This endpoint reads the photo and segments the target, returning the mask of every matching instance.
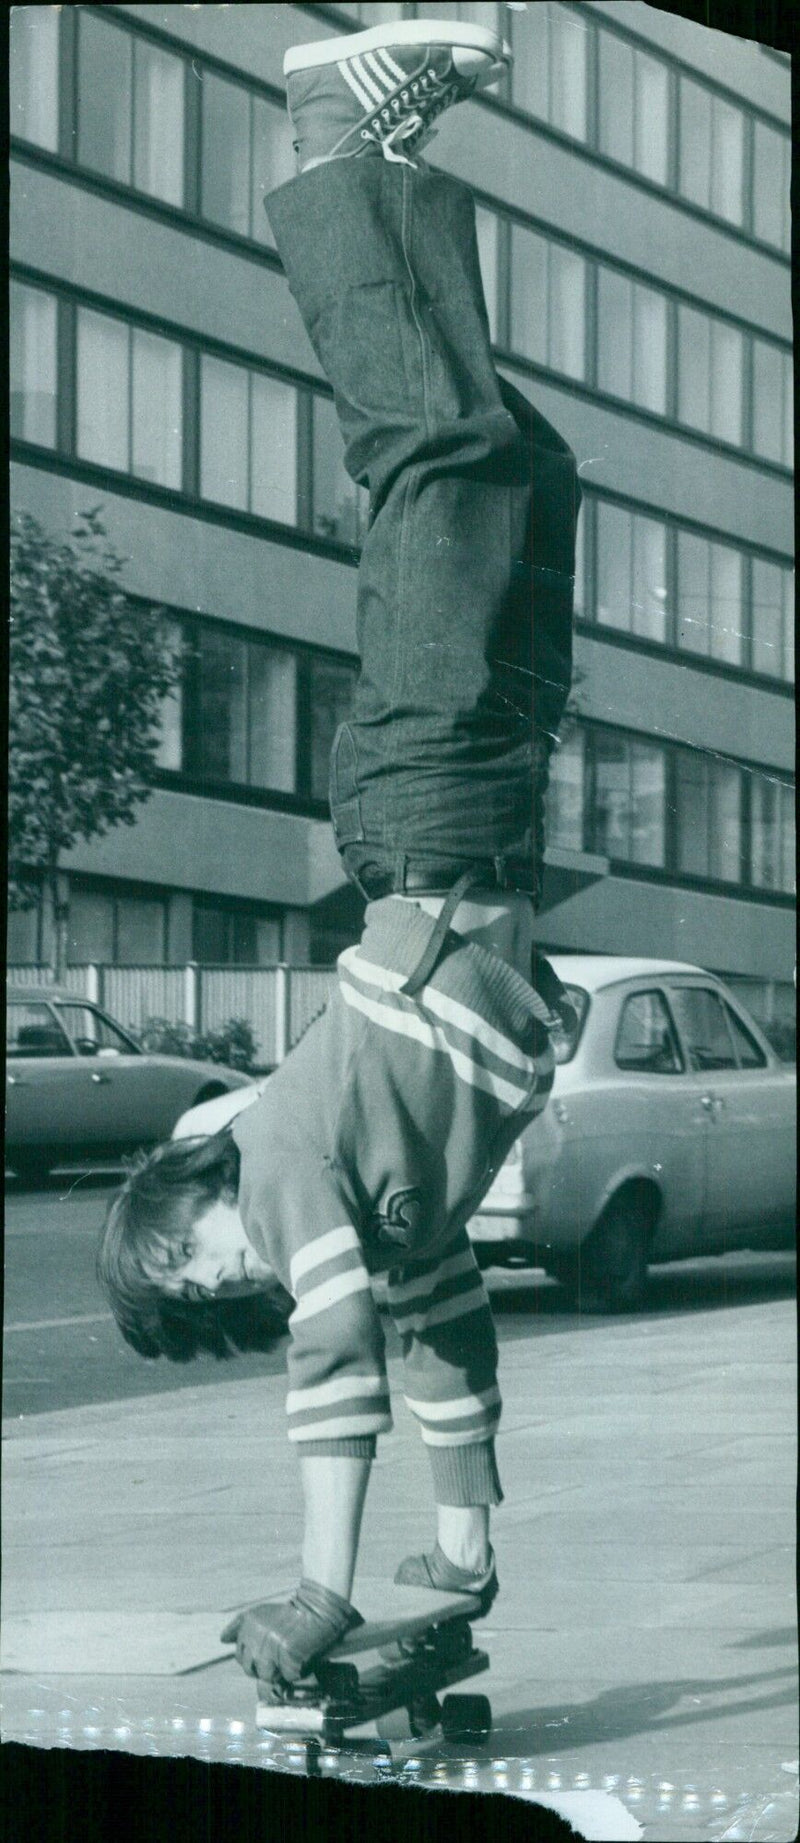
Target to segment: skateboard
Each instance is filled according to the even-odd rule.
[[[387,1589],[359,1596],[358,1604],[365,1621],[318,1662],[312,1674],[292,1685],[258,1683],[257,1728],[306,1743],[307,1769],[313,1774],[320,1747],[341,1747],[350,1730],[374,1723],[380,1741],[424,1740],[439,1734],[446,1740],[478,1745],[491,1733],[492,1718],[489,1700],[483,1695],[446,1695],[439,1701],[439,1692],[489,1669],[488,1653],[475,1647],[470,1622],[480,1611],[478,1599],[420,1589]]]

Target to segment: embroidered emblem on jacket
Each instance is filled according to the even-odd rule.
[[[404,1248],[411,1246],[420,1229],[422,1204],[418,1187],[408,1187],[395,1190],[387,1196],[384,1209],[375,1211],[370,1220],[370,1227],[380,1242],[398,1245]]]

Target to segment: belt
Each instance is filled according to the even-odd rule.
[[[367,864],[359,868],[356,881],[366,899],[372,901],[394,894],[447,894],[461,874],[469,876],[469,887],[533,894],[534,877],[530,861],[500,858],[479,860],[465,866],[463,860],[432,860],[426,864],[418,863],[390,869]]]

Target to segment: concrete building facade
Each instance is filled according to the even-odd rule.
[[[124,964],[327,962],[358,929],[360,905],[343,881],[326,818],[327,751],[353,687],[355,572],[366,504],[344,474],[333,408],[271,243],[262,194],[294,170],[281,73],[286,46],[392,16],[460,15],[499,27],[514,40],[515,66],[503,89],[447,115],[429,157],[475,188],[484,283],[499,366],[564,433],[577,454],[585,496],[576,587],[576,706],[554,761],[542,943],[551,948],[665,954],[698,961],[745,985],[760,1015],[791,1008],[794,955],[792,328],[789,253],[790,81],[788,59],[632,0],[494,6],[148,6],[16,8],[12,20],[12,503],[61,533],[97,503],[135,595],[163,606],[194,647],[182,695],[166,708],[158,786],[136,823],[75,849],[63,864],[70,888],[72,959]],[[34,963],[46,956],[46,911],[10,916],[9,960]]]

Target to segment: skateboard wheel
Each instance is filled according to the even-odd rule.
[[[484,1695],[445,1695],[441,1708],[441,1723],[443,1734],[446,1740],[470,1743],[486,1740],[492,1730],[492,1714],[490,1702]]]
[[[441,1711],[437,1697],[432,1694],[412,1703],[410,1712],[414,1739],[423,1739],[439,1728],[441,1720]]]
[[[390,1710],[376,1718],[375,1725],[378,1736],[384,1741],[403,1741],[417,1738],[411,1712],[405,1707]]]

